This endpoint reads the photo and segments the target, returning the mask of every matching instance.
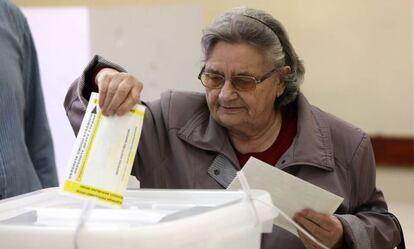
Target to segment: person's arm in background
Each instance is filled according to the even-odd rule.
[[[24,123],[25,129],[25,137],[28,150],[32,161],[43,188],[49,187],[58,186],[58,180],[56,170],[53,144],[46,113],[41,84],[37,55],[36,51],[29,27],[24,17],[24,21],[22,25],[23,31],[21,67],[24,85],[25,99]]]

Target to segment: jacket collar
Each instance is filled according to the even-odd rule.
[[[190,144],[198,148],[208,151],[213,151],[222,154],[228,158],[233,164],[237,169],[242,169],[241,168],[234,150],[228,137],[227,130],[216,122],[209,113],[207,108],[207,113],[204,109],[194,115],[178,132],[178,136],[185,141]]]
[[[297,134],[292,144],[284,154],[276,165],[280,169],[295,165],[306,165],[318,167],[327,170],[333,170],[334,164],[334,159],[332,143],[329,126],[328,127],[320,110],[310,105],[304,95],[300,93],[297,100],[298,116],[298,121]],[[238,170],[240,168],[239,162],[227,134],[227,130],[221,126],[203,108],[190,119],[178,132],[179,137],[190,144],[196,147],[204,150],[217,152],[229,158]]]
[[[284,168],[289,166],[301,164],[301,165],[305,164],[332,171],[335,165],[334,158],[333,147],[330,129],[325,119],[326,115],[323,115],[323,112],[317,108],[309,104],[304,95],[300,93],[297,99],[298,120],[297,129],[297,133],[292,145],[281,158],[276,166],[280,168]]]

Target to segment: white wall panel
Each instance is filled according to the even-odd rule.
[[[65,171],[67,162],[69,158],[75,138],[74,134],[67,118],[63,105],[65,95],[70,84],[75,78],[79,76],[89,59],[90,54],[89,13],[88,9],[84,7],[72,7],[70,8],[24,8],[22,9],[28,20],[37,49],[46,107],[53,138],[59,177],[61,179]]]
[[[194,4],[176,4],[172,5],[143,5],[121,6],[91,8],[91,45],[93,54],[99,54],[124,67],[144,83],[143,99],[150,100],[158,98],[161,92],[169,89],[190,90],[203,90],[197,78],[200,68],[201,55],[200,44],[202,26],[202,11],[201,6]]]

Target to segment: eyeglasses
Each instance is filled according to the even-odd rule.
[[[230,81],[234,88],[240,91],[248,91],[256,89],[256,85],[261,83],[270,77],[274,73],[278,70],[275,68],[258,79],[252,76],[241,75],[237,75],[231,76]],[[205,87],[211,89],[217,89],[221,88],[224,84],[226,80],[224,76],[216,73],[205,72],[205,65],[200,72],[198,78]]]

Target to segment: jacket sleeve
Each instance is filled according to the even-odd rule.
[[[146,188],[152,188],[156,187],[167,186],[165,167],[163,167],[163,163],[165,160],[165,155],[172,152],[168,151],[170,147],[168,144],[168,119],[168,113],[171,96],[171,92],[163,94],[161,99],[149,102],[142,101],[142,104],[146,106],[142,131],[138,147],[138,153],[133,167],[132,174],[136,176],[141,183],[141,187]]]
[[[41,84],[37,56],[36,51],[28,25],[25,19],[24,20],[23,26],[24,30],[22,45],[23,43],[22,64],[22,71],[25,88],[25,100],[26,102],[24,115],[25,119],[25,138],[29,154],[32,161],[38,177],[41,183],[43,188],[49,187],[58,186],[58,181],[55,163],[54,151],[52,139],[47,117]]]
[[[372,210],[379,209],[387,210],[387,206],[381,191],[376,188],[376,168],[374,155],[371,143],[367,135],[364,135],[360,143],[355,152],[350,166],[351,170],[351,182],[353,197],[352,203],[356,203],[352,214],[337,215],[344,227],[344,237],[347,248],[362,249],[390,249],[395,247],[400,241],[400,235],[397,226],[391,217],[385,214],[383,214]],[[362,207],[373,207],[371,212],[369,208],[362,211]]]
[[[121,72],[125,72],[125,70],[120,66],[106,60],[102,57],[98,55],[95,55],[86,67],[79,78],[74,81],[71,85],[66,95],[64,102],[64,107],[69,120],[76,136],[80,128],[89,98],[92,92],[98,90],[94,82],[94,76],[96,75],[96,71],[102,68],[112,68]]]

